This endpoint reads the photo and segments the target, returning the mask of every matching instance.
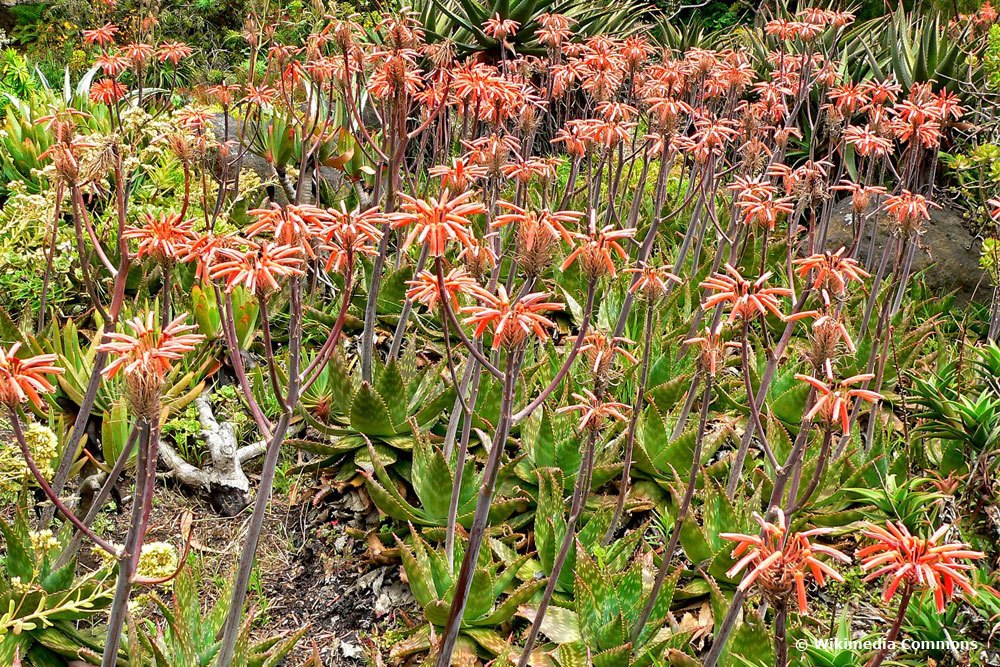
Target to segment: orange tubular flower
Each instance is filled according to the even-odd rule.
[[[300,250],[298,247],[277,244],[269,242],[256,243],[250,242],[249,249],[243,252],[233,249],[223,249],[219,252],[221,260],[210,268],[210,278],[225,280],[225,291],[230,292],[241,284],[256,295],[279,289],[278,278],[302,274]]]
[[[0,404],[12,409],[28,401],[40,409],[42,405],[41,395],[52,392],[55,387],[46,376],[62,374],[64,370],[53,363],[58,359],[55,354],[38,355],[26,358],[18,358],[16,355],[22,344],[16,342],[8,349],[0,348]]]
[[[613,278],[617,275],[613,260],[615,255],[622,259],[627,259],[627,254],[619,242],[622,239],[631,238],[636,232],[635,228],[623,229],[615,229],[612,224],[599,229],[596,225],[596,211],[591,210],[587,234],[575,233],[574,236],[581,241],[580,245],[568,255],[559,269],[564,271],[579,258],[584,272],[592,280],[604,275],[609,275]]]
[[[103,47],[110,45],[114,42],[114,38],[119,29],[118,27],[111,23],[106,23],[100,28],[83,31],[83,40],[85,44],[92,45],[97,45]]]
[[[454,240],[467,247],[475,243],[470,228],[472,223],[468,216],[486,214],[486,207],[478,202],[469,201],[475,193],[468,191],[451,199],[449,190],[443,189],[437,201],[417,199],[403,193],[398,194],[402,202],[401,211],[391,215],[393,227],[412,226],[403,244],[404,248],[411,246],[415,241],[428,244],[428,250],[432,257],[444,256],[449,241]]]
[[[671,266],[654,267],[649,265],[638,268],[629,268],[624,271],[637,276],[630,288],[631,293],[639,293],[650,302],[656,301],[668,293],[668,282],[679,284],[683,282],[680,277],[671,272]]]
[[[760,198],[750,195],[740,195],[735,203],[743,215],[743,222],[748,225],[753,224],[774,231],[779,215],[790,215],[794,210],[794,205],[790,197],[777,198],[767,197]]]
[[[195,239],[191,221],[181,219],[180,214],[167,214],[163,213],[156,215],[145,213],[143,217],[143,225],[136,227],[127,227],[123,232],[124,239],[138,239],[137,259],[141,259],[146,256],[151,256],[160,261],[173,260],[182,260],[184,254]]]
[[[113,332],[106,335],[109,341],[100,345],[97,350],[110,353],[114,358],[102,371],[107,378],[112,379],[120,372],[130,375],[138,373],[152,375],[162,380],[171,369],[174,361],[195,348],[204,338],[202,334],[189,333],[195,330],[197,326],[184,324],[187,314],[182,314],[161,329],[157,326],[155,313],[150,311],[144,317],[136,317],[126,322],[126,326],[132,330],[131,334]]]
[[[116,77],[128,69],[132,63],[131,59],[124,55],[117,53],[109,53],[105,52],[95,60],[95,65],[101,69],[105,76]]]
[[[579,412],[583,414],[577,428],[581,431],[600,431],[605,425],[608,419],[623,421],[627,419],[626,415],[631,408],[627,405],[622,403],[601,401],[593,392],[584,388],[582,394],[575,393],[571,396],[581,403],[557,408],[556,413]]]
[[[825,382],[811,376],[800,374],[795,375],[796,379],[806,382],[817,390],[817,398],[815,404],[806,415],[809,420],[818,416],[826,423],[832,426],[839,423],[845,435],[850,429],[850,416],[853,404],[853,399],[857,398],[874,403],[883,399],[881,395],[873,391],[862,389],[851,389],[849,386],[875,378],[874,374],[861,374],[837,382],[833,379],[831,369],[827,363],[827,381]]]
[[[189,46],[180,42],[172,41],[165,41],[159,47],[156,54],[158,59],[161,63],[169,61],[175,68],[181,60],[189,56],[193,53],[193,49]]]
[[[91,87],[89,95],[91,101],[95,103],[102,103],[110,107],[119,101],[127,92],[124,85],[113,79],[104,78],[94,83]]]
[[[901,584],[911,587],[920,587],[933,591],[937,610],[943,614],[946,604],[954,594],[956,586],[971,595],[976,595],[965,573],[973,567],[965,561],[984,558],[984,553],[971,550],[966,544],[958,542],[939,543],[952,526],[944,525],[926,539],[913,536],[903,523],[886,522],[885,528],[869,523],[863,533],[877,543],[858,551],[862,569],[869,574],[863,580],[867,582],[887,576],[882,600],[889,602]]]
[[[556,48],[571,38],[572,34],[571,25],[577,22],[576,20],[561,14],[550,14],[546,13],[539,16],[537,22],[541,26],[536,32],[539,42],[549,47]]]
[[[426,270],[417,274],[414,279],[406,282],[410,288],[407,292],[407,298],[422,304],[430,310],[434,310],[442,300],[442,295],[437,274]],[[444,277],[444,289],[453,310],[458,308],[458,295],[462,293],[475,293],[479,287],[477,281],[462,267],[457,267],[450,270]]]
[[[834,253],[827,252],[817,253],[805,258],[794,260],[799,275],[804,278],[812,271],[816,271],[813,281],[813,289],[820,289],[838,297],[843,296],[850,281],[861,282],[871,275],[863,269],[856,260],[844,256],[846,248],[842,247]]]
[[[741,276],[737,270],[728,263],[725,265],[726,274],[716,273],[698,286],[716,292],[702,303],[702,307],[707,310],[721,304],[731,304],[730,322],[740,319],[747,320],[770,313],[783,320],[785,319],[778,304],[778,298],[791,295],[792,291],[787,288],[763,287],[772,275],[769,271],[752,283]]]
[[[784,602],[795,591],[799,612],[803,614],[807,612],[806,577],[810,574],[820,588],[824,586],[827,577],[839,582],[844,582],[842,575],[817,557],[826,556],[845,563],[850,563],[850,558],[834,548],[812,542],[810,538],[828,533],[832,529],[820,528],[787,535],[788,530],[783,512],[779,508],[775,524],[766,521],[755,512],[754,517],[762,528],[762,535],[752,535],[721,533],[719,537],[738,543],[732,552],[732,557],[741,559],[726,573],[730,578],[744,571],[748,571],[737,588],[745,592],[754,582],[764,595],[773,601]]]
[[[512,301],[502,285],[498,288],[498,294],[494,295],[484,290],[477,290],[477,295],[488,303],[484,306],[473,306],[462,308],[461,312],[466,315],[465,324],[475,327],[474,335],[479,338],[491,327],[493,335],[492,349],[498,349],[502,347],[515,348],[524,345],[532,332],[540,341],[548,338],[548,329],[554,328],[555,324],[541,313],[563,309],[561,303],[544,301],[548,296],[543,293],[531,293]]]

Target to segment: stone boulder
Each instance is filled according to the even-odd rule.
[[[980,266],[980,242],[969,231],[961,214],[953,209],[943,208],[932,211],[931,218],[921,239],[921,245],[913,259],[911,275],[921,271],[927,285],[933,293],[943,295],[955,292],[959,301],[966,303],[973,299],[982,303],[989,303],[992,293],[992,286],[989,276]],[[827,236],[826,248],[833,250],[852,243],[854,231],[851,225],[851,209],[850,198],[837,203],[834,207]],[[880,228],[876,241],[875,264],[882,255],[888,237],[884,228]],[[863,259],[871,238],[871,220],[861,245]]]

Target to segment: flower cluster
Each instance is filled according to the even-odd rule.
[[[738,543],[732,552],[732,557],[739,559],[726,575],[732,577],[747,571],[737,588],[744,592],[754,585],[767,597],[783,604],[794,592],[800,613],[807,613],[806,579],[811,576],[819,586],[824,586],[827,578],[843,582],[843,577],[819,557],[825,556],[848,564],[852,560],[841,552],[831,547],[815,543],[812,538],[829,533],[829,529],[819,528],[789,534],[784,514],[778,509],[775,522],[769,522],[757,514],[753,515],[763,530],[760,535],[751,535],[723,533],[719,537]]]

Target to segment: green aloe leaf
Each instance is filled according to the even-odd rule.
[[[353,399],[350,414],[350,422],[351,428],[361,433],[371,436],[391,436],[397,433],[389,410],[385,403],[371,385],[367,383],[362,383]]]
[[[406,386],[396,360],[391,360],[382,371],[377,381],[376,392],[387,407],[393,426],[397,427],[405,423],[407,415],[407,399]]]

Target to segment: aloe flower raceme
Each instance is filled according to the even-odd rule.
[[[251,210],[247,213],[255,219],[244,231],[248,238],[264,235],[283,245],[300,248],[305,256],[311,259],[315,259],[314,240],[324,235],[328,224],[332,222],[333,216],[325,210],[311,205],[290,205],[283,207],[273,202],[269,208]]]
[[[584,354],[590,366],[591,373],[596,380],[603,383],[607,381],[616,357],[621,357],[635,365],[640,361],[624,346],[635,345],[635,342],[624,337],[612,337],[602,332],[592,332],[585,337],[579,351]]]
[[[615,256],[627,261],[628,256],[619,241],[632,237],[636,233],[636,229],[616,229],[612,224],[598,229],[596,222],[596,212],[592,209],[587,234],[577,233],[573,235],[580,241],[580,245],[568,255],[562,264],[559,270],[565,270],[578,260],[584,273],[591,279],[607,275],[613,277],[617,274],[613,260]]]
[[[157,326],[153,313],[149,312],[143,317],[135,317],[125,323],[132,333],[111,332],[106,335],[107,341],[98,346],[98,351],[108,352],[113,360],[103,369],[104,376],[110,379],[121,373],[125,375],[130,405],[141,416],[153,421],[159,413],[160,393],[166,375],[171,369],[174,363],[196,347],[205,338],[201,334],[191,333],[197,327],[185,324],[186,314],[181,315],[163,327]]]
[[[8,349],[0,348],[0,404],[7,408],[12,428],[25,463],[38,485],[55,507],[75,526],[108,553],[118,554],[113,545],[99,537],[78,519],[74,513],[65,505],[50,485],[32,456],[31,449],[26,440],[18,410],[29,401],[38,408],[42,407],[41,395],[52,392],[55,388],[49,377],[62,374],[64,370],[54,364],[57,356],[49,354],[22,358],[16,356],[21,346],[17,342]]]
[[[330,218],[322,230],[323,243],[322,248],[330,253],[325,266],[327,271],[333,270],[340,272],[348,270],[355,259],[359,256],[374,257],[378,255],[378,244],[383,236],[379,226],[385,222],[385,217],[376,207],[363,211],[357,210],[349,212],[343,208],[340,210],[332,209],[328,211]]]
[[[103,371],[106,377],[113,378],[121,371],[128,375],[139,373],[149,373],[162,380],[172,367],[173,363],[195,348],[205,337],[200,334],[190,333],[198,327],[185,324],[186,314],[181,315],[164,327],[160,328],[156,327],[152,313],[147,313],[145,317],[135,317],[125,323],[132,330],[131,334],[114,332],[107,334],[108,341],[97,349],[111,353],[114,358]]]
[[[41,395],[52,392],[55,388],[47,376],[62,374],[63,369],[55,365],[57,359],[56,355],[50,354],[21,358],[17,357],[21,344],[16,342],[8,349],[0,348],[0,404],[12,409],[29,401],[39,408],[43,407]]]
[[[447,299],[454,311],[459,308],[458,295],[463,294],[473,294],[480,288],[478,282],[462,267],[457,267],[450,270],[440,282],[433,272],[425,270],[418,273],[414,278],[406,283],[409,287],[407,294],[407,298],[422,304],[430,310],[436,309],[442,300]],[[443,281],[444,287],[443,293],[440,286]]]
[[[456,241],[463,246],[475,245],[475,238],[472,233],[470,216],[486,213],[486,208],[480,202],[470,201],[476,193],[468,191],[451,198],[449,190],[443,189],[437,200],[429,201],[412,197],[403,193],[397,193],[401,200],[400,211],[391,215],[393,227],[410,227],[403,244],[407,248],[415,242],[428,244],[430,254],[435,257],[443,256],[450,241]]]
[[[983,559],[984,553],[972,550],[967,544],[956,542],[941,542],[951,528],[949,524],[941,527],[926,539],[912,535],[903,523],[889,522],[883,527],[868,523],[863,532],[865,536],[873,539],[876,543],[858,551],[862,569],[867,573],[864,581],[873,581],[886,576],[882,600],[889,602],[900,586],[924,588],[933,591],[937,610],[943,614],[947,603],[954,595],[956,587],[971,595],[976,595],[965,572],[973,567],[965,561]]]
[[[610,401],[604,401],[588,389],[583,389],[582,393],[573,393],[572,397],[580,403],[558,408],[556,413],[573,412],[578,412],[582,415],[577,428],[582,432],[601,431],[609,420],[618,421],[626,421],[626,415],[631,407],[622,403]]]
[[[115,25],[109,22],[98,28],[94,29],[84,30],[82,34],[84,44],[97,45],[103,48],[114,43],[115,35],[119,32],[119,28]]]
[[[511,225],[515,226],[517,241],[517,261],[528,275],[536,275],[547,266],[560,238],[571,246],[573,242],[573,235],[565,226],[576,221],[584,214],[573,211],[553,211],[545,210],[537,211],[525,209],[507,202],[499,201],[498,206],[511,212],[498,215],[491,224],[495,228]]]
[[[828,425],[840,425],[844,433],[849,433],[851,414],[854,398],[874,403],[881,400],[882,396],[877,392],[860,388],[852,388],[851,386],[875,378],[874,374],[861,374],[839,381],[835,381],[827,363],[828,376],[825,382],[808,375],[796,374],[796,378],[810,384],[817,392],[816,402],[806,415],[809,420],[818,416]]]
[[[788,601],[794,593],[800,614],[805,614],[809,608],[805,580],[811,576],[819,587],[825,586],[827,578],[842,582],[843,578],[835,569],[819,558],[823,556],[846,563],[850,562],[850,558],[834,548],[813,542],[812,538],[828,533],[830,529],[820,528],[789,534],[784,513],[778,508],[774,524],[755,513],[754,517],[762,528],[761,535],[751,535],[723,533],[719,537],[738,543],[731,556],[740,560],[726,573],[731,577],[746,571],[737,591],[744,593],[753,585],[776,606],[775,632],[776,666],[783,667],[787,664],[787,647],[786,626]]]
[[[498,293],[494,295],[481,289],[477,293],[487,304],[483,306],[471,306],[463,308],[459,311],[467,316],[463,323],[474,327],[474,335],[479,339],[488,329],[492,330],[493,340],[492,345],[493,349],[522,347],[533,333],[541,341],[547,340],[551,329],[556,325],[542,314],[563,309],[562,303],[546,301],[548,297],[545,293],[538,292],[511,299],[503,286],[498,286]]]
[[[123,234],[124,238],[138,240],[137,258],[141,259],[146,256],[150,256],[160,261],[166,261],[179,259],[195,239],[191,221],[182,219],[182,215],[178,213],[167,214],[163,213],[157,215],[146,213],[143,217],[143,224],[139,226],[127,227]]]
[[[181,60],[188,57],[193,53],[193,48],[181,42],[171,41],[164,41],[158,48],[156,53],[157,59],[161,62],[170,62],[175,68]]]
[[[812,281],[813,289],[820,290],[835,297],[841,297],[845,294],[847,286],[852,282],[861,282],[871,275],[863,269],[856,260],[845,256],[845,248],[842,247],[835,252],[817,253],[805,258],[799,259],[793,262],[797,267],[798,274],[804,278],[815,271]]]
[[[984,559],[984,553],[972,550],[962,542],[941,542],[952,526],[943,525],[927,539],[912,535],[903,523],[887,522],[884,527],[869,523],[862,532],[876,543],[858,550],[862,568],[867,574],[865,582],[886,578],[882,599],[888,603],[901,587],[902,593],[897,614],[884,646],[872,658],[867,667],[879,667],[886,657],[887,651],[898,635],[913,593],[918,589],[933,591],[937,611],[942,614],[958,587],[970,595],[976,594],[966,573],[973,567],[966,561]]]
[[[940,208],[940,206],[928,200],[925,196],[913,193],[907,190],[903,190],[898,194],[887,197],[883,205],[890,218],[898,227],[900,231],[907,235],[920,230],[925,222],[930,220],[930,208]]]
[[[820,587],[824,586],[827,578],[840,582],[844,581],[843,576],[818,557],[826,556],[844,563],[851,563],[851,558],[831,547],[814,543],[811,538],[829,533],[831,529],[819,528],[789,534],[783,511],[778,510],[776,521],[771,524],[755,513],[755,518],[762,528],[762,535],[751,535],[723,533],[719,537],[738,543],[732,552],[732,557],[741,559],[726,573],[731,577],[745,571],[745,575],[738,586],[739,590],[745,591],[755,584],[762,593],[773,600],[786,599],[794,593],[800,613],[807,613],[806,579],[811,576]]]
[[[791,289],[776,287],[764,287],[771,276],[770,272],[761,275],[757,280],[752,282],[746,279],[733,267],[728,262],[725,266],[726,273],[717,273],[702,282],[699,287],[715,292],[702,303],[702,307],[707,310],[721,304],[730,304],[730,322],[740,319],[748,321],[770,313],[783,320],[785,319],[777,298],[792,295]]]
[[[224,289],[229,292],[242,285],[249,291],[259,295],[276,290],[280,287],[279,278],[303,274],[301,251],[298,247],[264,241],[260,243],[248,242],[248,250],[242,251],[232,248],[223,248],[218,251],[218,261],[208,270],[211,278],[224,280],[225,284]]]
[[[626,269],[625,272],[635,276],[629,292],[641,294],[651,304],[666,296],[670,290],[670,283],[680,284],[684,281],[672,272],[672,267],[668,266],[658,267],[645,265],[639,268]]]

